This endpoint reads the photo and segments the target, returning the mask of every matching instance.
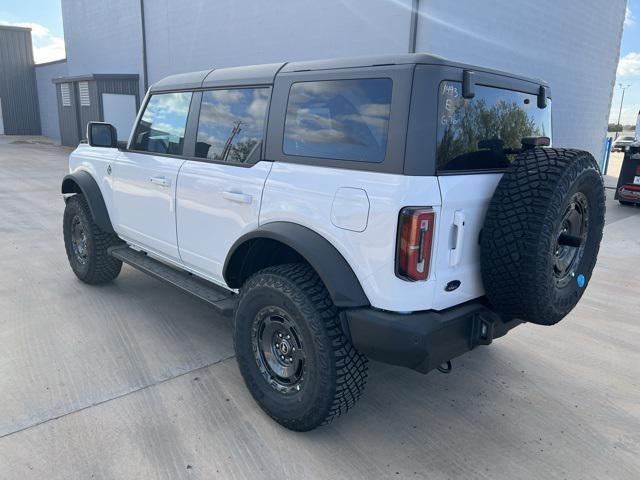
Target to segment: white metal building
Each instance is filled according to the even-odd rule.
[[[43,132],[56,137],[58,113],[49,110],[56,105],[54,85],[49,79],[59,76],[75,77],[96,74],[138,74],[141,97],[147,86],[169,74],[227,66],[388,53],[427,52],[464,62],[548,80],[552,90],[554,145],[587,149],[599,159],[605,136],[625,14],[626,0],[536,0],[497,0],[480,2],[476,0],[280,0],[268,2],[262,0],[110,0],[99,2],[84,0],[62,0],[67,63],[36,67]],[[111,115],[117,115],[119,124],[133,115],[130,111],[117,112],[110,106]]]

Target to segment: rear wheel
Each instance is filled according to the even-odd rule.
[[[122,243],[115,234],[104,232],[94,221],[84,195],[77,194],[67,199],[63,221],[63,230],[66,252],[72,270],[79,279],[88,284],[99,284],[111,281],[117,277],[122,267],[122,262],[108,254],[107,249],[112,246]]]
[[[486,294],[493,306],[506,315],[542,325],[554,325],[571,311],[581,297],[588,283],[596,261],[604,225],[605,200],[603,182],[594,159],[589,153],[576,150],[537,148],[521,153],[501,180],[490,203],[481,237],[481,253],[482,275]]]
[[[307,264],[289,264],[267,268],[253,275],[241,289],[235,316],[234,342],[238,364],[249,391],[263,410],[279,423],[292,430],[307,431],[329,422],[352,407],[361,395],[366,379],[367,359],[357,352],[340,327],[338,312],[322,282],[314,271]]]

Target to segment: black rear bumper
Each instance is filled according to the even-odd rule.
[[[345,317],[353,344],[360,352],[372,359],[390,364],[408,367],[423,373],[427,373],[445,362],[474,348],[478,345],[489,345],[493,339],[502,336],[522,322],[517,319],[506,319],[490,309],[480,301],[474,301],[442,311],[428,311],[405,314],[376,310],[371,308],[360,308],[345,311]]]

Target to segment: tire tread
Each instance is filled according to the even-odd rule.
[[[342,330],[339,319],[339,312],[333,303],[325,286],[317,274],[309,265],[302,263],[295,263],[269,267],[256,273],[248,279],[240,294],[239,307],[243,301],[243,297],[251,294],[253,288],[268,287],[278,290],[299,306],[306,318],[318,315],[322,322],[307,322],[313,335],[323,335],[325,331],[328,336],[331,350],[330,355],[319,354],[319,359],[332,358],[330,363],[321,364],[319,368],[335,370],[329,385],[323,385],[323,390],[329,393],[326,398],[320,399],[308,418],[293,419],[276,416],[272,412],[266,411],[274,420],[290,429],[298,431],[308,431],[320,425],[327,424],[353,407],[362,394],[367,378],[367,358],[358,352]],[[247,382],[249,389],[257,388]],[[321,345],[316,342],[316,349]]]
[[[93,251],[91,255],[90,264],[87,272],[80,272],[73,268],[74,262],[74,254],[68,243],[67,239],[65,239],[66,252],[69,261],[74,271],[80,280],[86,283],[95,285],[107,283],[115,279],[120,273],[122,266],[122,262],[110,255],[107,251],[109,247],[123,243],[115,234],[103,231],[95,222],[86,199],[82,194],[76,194],[67,200],[67,207],[65,211],[65,217],[68,211],[74,208],[78,208],[87,220],[87,224],[93,243]]]

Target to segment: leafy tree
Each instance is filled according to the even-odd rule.
[[[229,156],[229,161],[238,162],[242,162],[246,161],[249,155],[258,142],[257,140],[253,139],[247,139],[242,141],[241,141],[231,147],[231,150]]]
[[[519,148],[523,137],[528,136],[540,136],[546,133],[538,128],[534,119],[529,116],[516,102],[507,102],[502,100],[489,107],[484,99],[470,102],[462,110],[462,116],[456,119],[457,125],[447,124],[438,145],[437,158],[439,165],[443,165],[461,155],[479,150],[479,141],[493,140],[494,145],[500,145],[506,148]]]

